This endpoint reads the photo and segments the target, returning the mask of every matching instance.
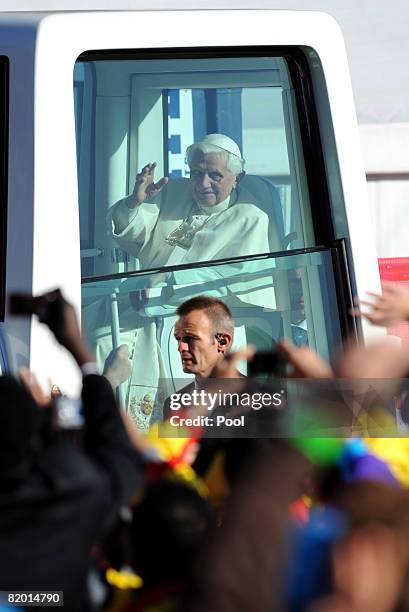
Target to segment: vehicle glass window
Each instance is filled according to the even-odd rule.
[[[250,343],[263,350],[271,349],[275,341],[285,336],[298,346],[309,346],[328,359],[333,347],[338,346],[341,336],[337,306],[337,296],[331,252],[326,249],[314,252],[246,259],[228,263],[208,265],[196,264],[189,268],[177,267],[165,273],[144,272],[84,282],[82,287],[83,321],[85,332],[96,351],[98,364],[112,378],[122,406],[126,407],[140,429],[145,430],[156,420],[161,420],[164,399],[172,392],[192,381],[192,374],[183,370],[177,344],[174,337],[177,306],[191,297],[203,294],[221,299],[231,310],[234,320],[234,349]],[[117,349],[125,344],[125,352]]]
[[[163,399],[173,389],[181,388],[192,373],[181,361],[174,335],[177,307],[187,299],[203,294],[221,299],[231,310],[235,320],[233,349],[251,343],[260,349],[269,349],[283,336],[300,346],[309,345],[327,360],[339,344],[346,325],[340,314],[339,272],[343,259],[335,259],[329,231],[324,240],[318,219],[330,218],[329,202],[325,200],[326,179],[321,174],[322,153],[310,110],[301,93],[297,62],[291,62],[290,53],[267,57],[184,57],[126,55],[84,54],[76,64],[74,74],[82,276],[82,309],[84,329],[96,353],[98,368],[110,378],[120,401],[143,431],[162,416]]]
[[[298,115],[289,68],[284,57],[253,57],[174,59],[105,59],[77,62],[74,71],[74,94],[76,121],[82,274],[86,278],[179,265],[314,246],[316,242],[313,229]],[[186,163],[186,150],[194,143],[206,143],[192,152]]]

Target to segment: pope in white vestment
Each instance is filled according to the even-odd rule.
[[[191,172],[190,179],[153,181],[156,164],[148,164],[137,177],[133,193],[115,204],[108,212],[108,221],[113,238],[120,248],[138,259],[140,270],[182,264],[188,264],[262,253],[280,250],[280,241],[276,227],[260,204],[268,197],[265,186],[256,183],[249,192],[240,180],[244,174],[240,149],[233,140],[221,134],[210,134],[203,141],[188,148],[187,159]],[[131,355],[132,371],[127,393],[127,406],[140,429],[147,429],[151,418],[158,379],[166,376],[156,336],[156,322],[147,316],[148,312],[139,312],[134,308],[123,305],[120,313],[121,341],[127,344]],[[276,305],[274,287],[260,290],[246,286],[238,298],[242,301],[274,309]],[[112,339],[102,324],[94,335],[98,361],[103,362],[112,348]],[[220,269],[208,268],[195,270],[195,280],[202,281],[220,280]],[[104,307],[99,303],[99,313],[92,309],[88,314],[93,320],[93,326],[105,316]],[[219,283],[215,295],[222,298],[229,293],[228,283]],[[171,276],[176,285],[183,284],[185,271],[174,271]],[[241,274],[239,264],[236,274]]]
[[[170,182],[152,202],[144,202],[136,210],[131,210],[126,206],[127,198],[121,201],[109,212],[111,220],[114,216],[123,221],[125,228],[117,234],[113,223],[113,236],[118,245],[125,251],[139,259],[141,269],[147,269],[169,265],[185,264],[269,252],[269,220],[267,214],[257,206],[256,200],[246,189],[239,186],[223,201],[211,206],[199,205],[192,197],[189,179],[179,179]]]

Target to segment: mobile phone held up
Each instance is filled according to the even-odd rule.
[[[260,351],[256,352],[253,358],[249,363],[249,375],[253,377],[266,374],[270,374],[278,377],[285,376],[287,368],[287,364],[278,347],[279,346],[275,346],[269,351]]]
[[[40,321],[50,326],[54,319],[58,314],[58,308],[56,308],[57,302],[64,300],[59,289],[54,290],[39,296],[34,297],[30,294],[18,293],[11,294],[9,298],[9,312],[14,315],[26,316],[37,315]]]

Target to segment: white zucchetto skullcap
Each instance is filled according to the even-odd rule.
[[[236,156],[241,160],[241,152],[238,145],[234,140],[227,136],[222,134],[215,133],[206,135],[201,141],[200,144],[206,144],[210,145],[215,146],[223,150]]]

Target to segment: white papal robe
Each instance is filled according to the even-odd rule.
[[[155,198],[140,205],[132,210],[127,207],[127,197],[119,201],[109,210],[107,218],[112,237],[122,250],[139,259],[140,269],[145,269],[182,264],[188,264],[269,252],[280,249],[280,242],[276,228],[267,214],[259,206],[260,199],[267,196],[260,185],[260,193],[255,195],[240,186],[234,190],[227,200],[211,207],[199,207],[191,195],[190,183],[186,178],[169,182]],[[165,370],[156,335],[157,327],[148,308],[137,311],[131,307],[126,295],[126,300],[119,300],[120,342],[128,344],[132,358],[132,374],[127,394],[127,407],[140,429],[146,429],[155,411],[145,414],[147,403],[160,404],[163,399],[157,397],[157,381],[170,376]],[[84,308],[84,318],[87,329],[95,343],[98,363],[103,364],[112,347],[112,342],[109,325],[109,305],[98,302]],[[240,267],[244,264],[237,264],[237,282],[235,279],[233,292],[241,301],[275,309],[275,292],[272,286],[258,288],[258,283],[252,288],[248,282],[240,292]],[[222,267],[195,270],[195,281],[204,281],[215,288],[205,293],[225,299],[230,289],[223,281]],[[180,288],[186,277],[186,271],[172,272],[173,282]],[[186,287],[185,295],[178,302],[193,296]],[[176,303],[173,299],[169,309],[174,312]],[[116,231],[118,221],[124,229],[120,232]],[[231,277],[231,266],[227,265],[226,270]]]

